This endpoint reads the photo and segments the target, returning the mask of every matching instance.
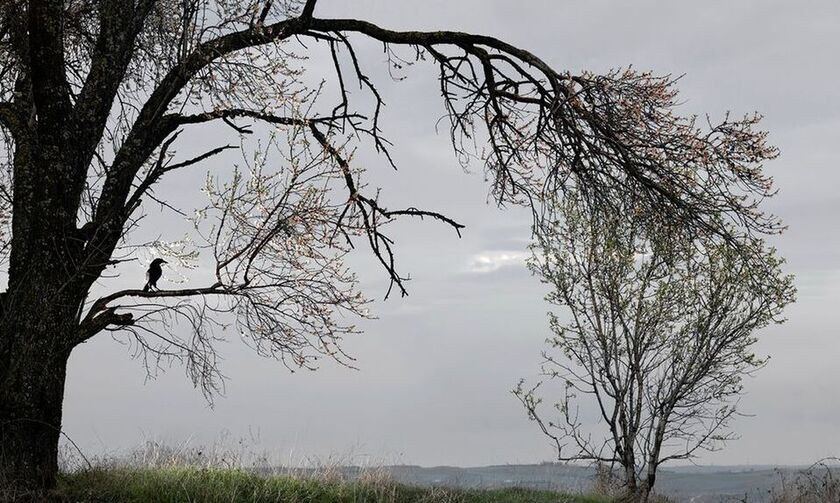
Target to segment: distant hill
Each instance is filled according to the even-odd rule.
[[[400,483],[424,487],[478,488],[487,489],[514,487],[570,492],[587,492],[591,486],[595,470],[590,468],[551,463],[532,465],[506,465],[464,468],[447,466],[427,467],[399,465],[376,468],[377,472],[385,473]],[[770,491],[779,484],[782,479],[792,480],[803,467],[780,467],[763,465],[759,466],[698,466],[661,468],[657,482],[657,491],[681,501],[689,501],[695,503],[710,503],[742,501],[745,496],[750,503],[767,502]],[[352,480],[371,469],[356,467],[343,467],[336,469],[345,477]]]

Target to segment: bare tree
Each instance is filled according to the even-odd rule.
[[[320,354],[347,362],[338,343],[355,328],[336,313],[367,314],[353,276],[340,261],[355,241],[365,243],[382,265],[396,292],[407,293],[386,224],[405,216],[436,220],[459,231],[462,225],[440,213],[410,206],[394,209],[365,184],[362,170],[351,161],[355,146],[368,144],[394,165],[382,127],[382,98],[354,44],[364,37],[382,43],[391,70],[424,60],[436,66],[454,148],[463,160],[482,158],[498,204],[529,203],[540,222],[543,196],[575,188],[606,210],[625,193],[640,194],[639,211],[651,219],[672,221],[687,235],[734,242],[741,236],[778,231],[778,221],[756,207],[772,190],[759,165],[776,154],[755,128],[758,117],[722,121],[701,130],[693,118],[676,115],[674,80],[628,70],[601,75],[559,73],[533,54],[492,37],[449,31],[393,31],[359,19],[316,18],[316,0],[4,0],[0,5],[0,126],[4,156],[0,184],[0,247],[9,284],[0,297],[0,456],[6,477],[15,485],[39,487],[53,484],[67,359],[74,347],[107,330],[131,338],[143,358],[181,358],[195,382],[212,392],[220,378],[214,357],[215,323],[227,324],[231,312],[242,335],[262,353],[305,368]],[[193,157],[176,155],[180,139],[210,122],[228,128],[233,139],[271,130],[274,138],[256,152],[241,139],[248,163],[236,170],[214,162],[206,189],[210,202],[195,215],[195,250],[154,242],[182,259],[213,257],[211,279],[196,287],[148,292],[133,288],[97,297],[94,288],[112,266],[135,257],[143,245],[132,238],[152,204],[178,215],[194,215],[177,200],[162,200],[155,190],[177,173],[238,147],[236,140]],[[305,85],[306,54],[318,45],[330,55],[335,68],[324,89]],[[347,92],[358,85],[367,96]]]
[[[560,462],[583,461],[618,466],[628,500],[646,502],[655,483],[657,470],[664,462],[693,458],[700,450],[716,450],[733,437],[728,427],[737,414],[736,406],[746,378],[766,363],[752,352],[758,329],[781,321],[781,311],[794,297],[793,278],[781,273],[782,261],[758,239],[742,245],[753,248],[749,262],[729,244],[715,244],[704,240],[686,241],[667,230],[651,229],[635,217],[635,201],[631,199],[620,214],[589,208],[582,199],[569,194],[558,206],[561,219],[539,237],[530,266],[551,289],[546,300],[563,309],[563,314],[550,313],[550,350],[544,352],[543,375],[559,382],[563,390],[550,421],[540,414],[539,384],[528,389],[522,381],[515,391],[530,417],[555,444]]]

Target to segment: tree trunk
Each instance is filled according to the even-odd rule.
[[[652,490],[653,486],[653,479],[646,479],[640,486],[638,492],[638,503],[648,503]]]
[[[634,468],[629,468],[625,467],[625,472],[623,477],[621,491],[616,500],[619,503],[638,503],[639,490],[637,482]]]
[[[635,463],[635,454],[633,450],[633,441],[625,436],[624,441],[625,448],[622,451],[622,466],[624,471],[623,476],[623,494],[619,501],[636,502],[635,497],[638,488]]]
[[[18,318],[6,311],[0,331],[0,485],[12,491],[27,491],[54,488],[58,469],[57,464],[58,445],[61,428],[63,398],[69,347],[65,344],[64,333],[42,330],[57,325],[43,322],[43,316],[26,316],[20,318],[39,321],[22,330],[20,326],[11,331],[8,322],[10,317]]]
[[[649,501],[651,494],[651,489],[647,482],[642,482],[641,484],[637,484],[634,488],[626,487],[624,488],[622,493],[616,500],[617,503],[646,503]]]
[[[14,174],[14,202],[8,288],[0,297],[0,486],[16,490],[38,490],[52,488],[56,483],[58,445],[61,428],[63,398],[67,364],[70,352],[78,342],[78,315],[87,293],[86,277],[77,265],[84,263],[82,254],[84,243],[76,229],[77,198],[74,189],[74,169],[63,161],[61,143],[54,137],[62,132],[53,131],[52,135],[40,133],[40,144],[31,143],[28,135],[16,143]]]

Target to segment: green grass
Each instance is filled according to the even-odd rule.
[[[428,489],[404,486],[385,479],[372,478],[368,481],[356,482],[331,481],[327,478],[316,479],[279,476],[263,477],[239,469],[161,468],[113,468],[91,470],[61,477],[57,491],[59,501],[82,503],[112,502],[117,503],[281,503],[522,503],[607,503],[606,499],[590,496],[566,495],[553,492],[521,489],[471,490]]]

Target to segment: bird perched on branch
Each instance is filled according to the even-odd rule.
[[[156,258],[151,263],[147,271],[147,282],[143,289],[144,293],[149,291],[158,290],[157,285],[157,281],[162,277],[162,271],[161,264],[167,263],[166,261],[160,258]]]

